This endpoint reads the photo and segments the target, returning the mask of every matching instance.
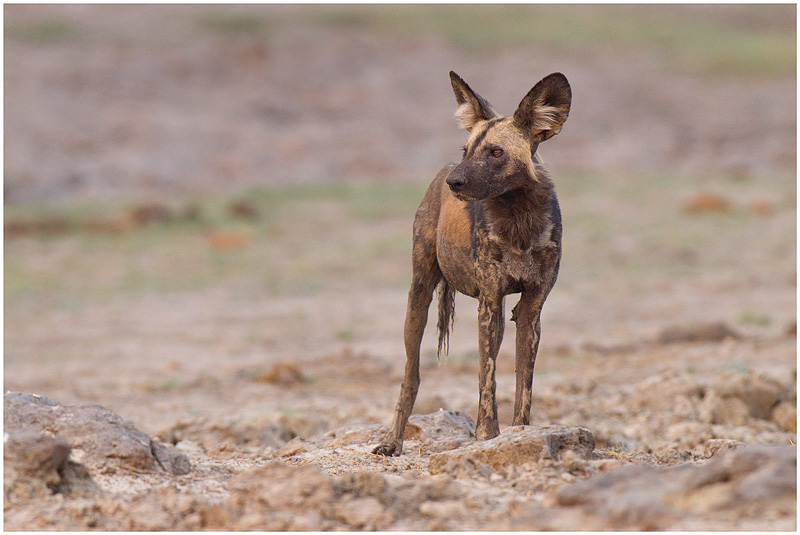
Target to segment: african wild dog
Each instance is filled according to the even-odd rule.
[[[415,217],[413,228],[413,274],[404,329],[406,360],[405,374],[391,429],[373,452],[384,455],[401,455],[405,427],[413,408],[420,381],[419,370],[420,345],[434,291],[439,285],[439,352],[446,348],[453,317],[455,291],[478,299],[479,339],[479,401],[476,432],[477,440],[491,439],[499,434],[495,388],[495,362],[504,331],[504,299],[507,294],[522,293],[510,319],[516,322],[516,390],[513,425],[527,425],[530,421],[533,370],[540,337],[540,311],[556,280],[560,262],[562,229],[560,211],[553,184],[535,152],[540,143],[559,133],[571,107],[571,89],[565,76],[556,72],[539,81],[523,99],[512,117],[500,117],[486,100],[477,94],[455,72],[449,72],[458,107],[455,115],[461,126],[470,132],[460,164],[451,163],[439,172],[428,189]]]

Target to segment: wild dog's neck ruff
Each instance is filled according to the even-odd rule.
[[[533,161],[534,176],[523,182],[522,186],[497,197],[485,201],[486,211],[494,234],[519,250],[526,251],[541,241],[541,237],[552,229],[552,219],[550,211],[551,198],[554,194],[553,184],[538,158],[534,156]],[[528,167],[521,167],[519,172],[527,172]]]

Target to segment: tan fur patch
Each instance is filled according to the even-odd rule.
[[[470,131],[479,122],[484,120],[477,115],[474,107],[468,102],[466,102],[458,107],[455,113],[455,117],[460,127]]]
[[[457,199],[449,193],[443,197],[443,203],[441,211],[438,230],[447,241],[460,248],[468,248],[470,244],[470,222],[464,207],[465,203]]]
[[[558,108],[537,103],[534,109],[534,117],[533,126],[534,130],[544,131],[551,130],[555,133],[559,133],[561,126],[557,121]]]

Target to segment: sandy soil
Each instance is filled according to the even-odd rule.
[[[796,529],[796,511],[782,502],[753,511],[734,498],[723,514],[698,509],[684,518],[597,515],[588,504],[567,506],[555,491],[622,465],[672,467],[710,464],[721,438],[748,446],[796,444],[796,78],[792,74],[711,74],[677,63],[658,48],[605,46],[539,51],[529,44],[468,51],[436,33],[380,33],[351,20],[278,8],[226,19],[211,9],[5,6],[5,389],[46,395],[63,403],[97,402],[190,457],[194,469],[188,476],[92,474],[102,493],[86,497],[54,495],[44,502],[5,501],[5,529]],[[379,459],[367,454],[375,434],[338,449],[322,445],[324,434],[346,426],[390,423],[403,369],[402,327],[408,281],[411,220],[422,190],[441,165],[457,157],[464,136],[450,119],[455,107],[446,75],[452,68],[506,114],[537,79],[555,69],[568,74],[575,100],[563,132],[540,149],[556,181],[565,218],[563,272],[544,309],[542,342],[535,375],[533,425],[584,426],[597,438],[595,458],[578,471],[566,459],[535,463],[507,471],[428,474],[429,449],[413,443],[399,459]],[[471,299],[459,295],[449,358],[437,363],[433,335],[423,341],[422,386],[414,414],[450,409],[475,417],[477,400],[476,307]],[[501,429],[509,426],[514,386],[512,324],[497,363]],[[734,27],[742,24],[744,6],[675,13]],[[263,481],[297,481],[298,503],[274,501]],[[794,19],[794,6],[783,6],[751,20],[752,27]],[[143,206],[167,207],[170,217],[144,224],[130,216]],[[230,207],[244,198],[258,216],[250,219]],[[65,216],[71,225],[36,226]]]

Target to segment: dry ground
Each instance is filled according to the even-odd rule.
[[[706,460],[710,439],[785,446],[796,442],[796,102],[793,6],[675,8],[528,8],[514,15],[469,9],[372,9],[5,6],[5,122],[4,389],[47,395],[64,403],[97,402],[189,454],[196,465],[196,481],[181,490],[202,503],[227,499],[231,475],[267,463],[292,436],[310,439],[343,425],[389,423],[403,371],[402,326],[410,267],[410,224],[428,179],[456,155],[465,135],[455,128],[447,71],[454,69],[506,114],[537,79],[556,69],[568,74],[575,102],[563,132],[540,149],[555,179],[564,214],[564,254],[559,281],[545,306],[534,390],[534,425],[558,423],[592,429],[602,454],[662,466]],[[437,363],[433,336],[423,340],[422,387],[415,412],[423,415],[445,407],[474,415],[477,401],[476,305],[459,295],[449,358]],[[391,475],[406,468],[427,482],[425,452],[408,452],[396,462],[346,456],[317,462],[329,475],[367,468]],[[727,519],[703,515],[686,529],[795,529],[795,511],[769,518],[734,508]],[[150,482],[101,480],[112,517],[131,518]],[[764,414],[730,412],[731,383],[748,390],[761,381],[773,385],[780,397]],[[497,365],[501,428],[509,425],[513,387],[513,326],[509,326]],[[491,511],[469,523],[435,524],[449,512],[430,513],[428,529],[490,529]],[[26,528],[36,505],[6,504],[7,527]],[[39,525],[52,530],[94,526],[65,518],[59,505]],[[598,526],[563,510],[544,528],[573,529]],[[516,499],[542,504],[549,485],[517,491]],[[488,478],[476,492],[490,501],[503,483]],[[696,328],[719,322],[734,334],[694,333]],[[477,28],[508,24],[506,42]],[[403,528],[403,524],[349,523],[353,527]],[[143,528],[188,527],[168,519]]]

